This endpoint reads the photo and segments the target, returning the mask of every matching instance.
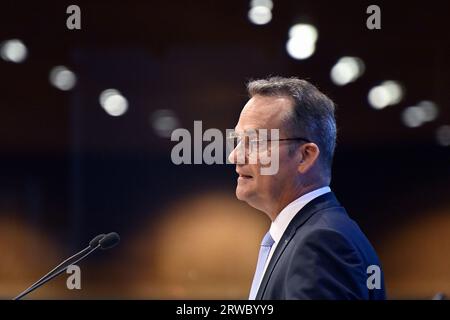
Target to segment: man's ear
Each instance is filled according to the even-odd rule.
[[[304,144],[300,147],[300,151],[302,158],[298,166],[298,171],[303,174],[310,170],[318,160],[320,153],[319,147],[314,143],[309,143]]]

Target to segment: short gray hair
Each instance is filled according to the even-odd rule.
[[[334,152],[336,144],[336,137],[337,133],[335,115],[335,106],[332,100],[307,81],[293,77],[288,78],[280,77],[272,77],[264,79],[252,80],[247,84],[247,88],[250,98],[256,95],[267,96],[276,96],[289,97],[293,102],[293,111],[286,120],[289,132],[297,137],[305,137],[318,145],[320,152],[319,158],[328,174],[331,174],[331,170]]]

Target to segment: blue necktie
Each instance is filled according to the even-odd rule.
[[[265,264],[270,252],[271,248],[274,243],[274,241],[271,236],[269,232],[267,232],[263,239],[261,243],[257,265],[249,297],[249,300],[255,300],[263,274]]]

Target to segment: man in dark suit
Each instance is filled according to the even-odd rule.
[[[237,145],[228,159],[236,165],[236,171],[239,175],[236,191],[237,198],[266,213],[272,222],[269,230],[262,241],[249,299],[385,299],[384,281],[380,263],[372,246],[357,225],[347,214],[330,189],[332,161],[336,142],[336,127],[333,102],[309,82],[295,78],[274,77],[250,82],[247,87],[250,99],[244,107],[234,131],[229,136]],[[269,163],[261,159],[270,159]]]

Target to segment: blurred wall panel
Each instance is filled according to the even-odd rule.
[[[390,233],[385,234],[379,248],[379,255],[384,267],[387,291],[390,298],[411,299],[416,298],[430,299],[436,294],[441,292],[450,295],[450,201],[445,207],[441,206],[422,212],[392,229]]]
[[[263,214],[235,200],[234,195],[216,191],[204,192],[197,195],[188,197],[174,195],[173,203],[162,211],[157,222],[140,228],[138,237],[132,247],[131,264],[134,270],[129,285],[132,289],[134,297],[145,298],[224,298],[228,299],[247,298],[258,254],[259,243],[268,227],[268,218]]]

